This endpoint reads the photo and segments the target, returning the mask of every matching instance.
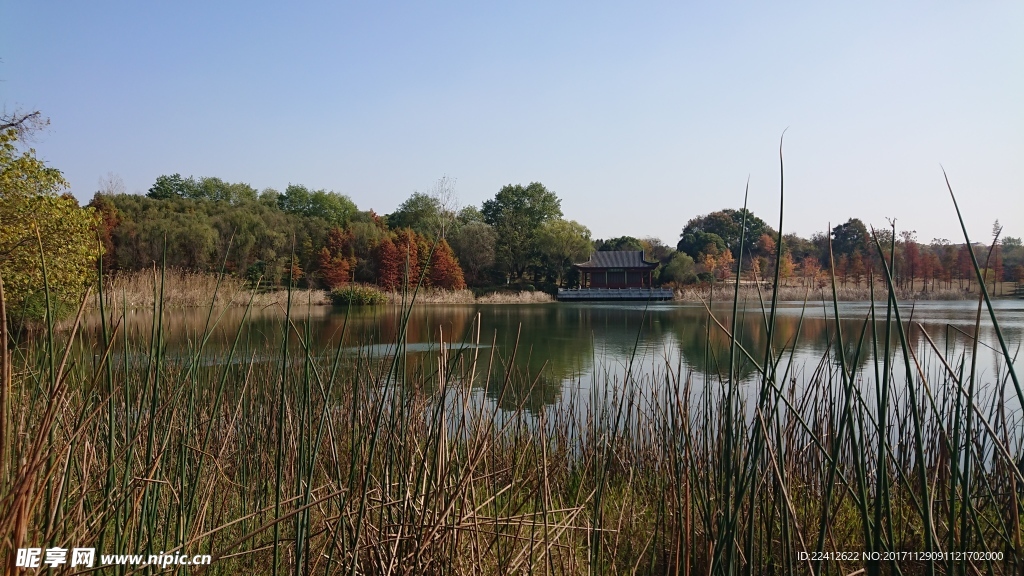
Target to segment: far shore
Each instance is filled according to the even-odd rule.
[[[218,290],[216,275],[174,270],[168,270],[163,283],[163,303],[165,308],[209,307],[215,291],[217,295],[215,306],[247,306],[252,301],[254,308],[285,307],[288,301],[288,291],[283,289],[254,292],[240,278],[225,276]],[[420,304],[541,304],[556,302],[556,297],[540,291],[500,290],[477,296],[472,290],[443,290],[424,288],[416,292],[415,303]],[[130,309],[152,309],[155,300],[154,277],[150,272],[110,276],[104,282],[106,308],[113,310],[126,306]],[[978,299],[977,283],[969,291],[956,286],[911,290],[897,290],[897,299],[901,301],[945,301]],[[685,286],[676,288],[674,302],[696,302],[732,300],[735,284],[724,281],[715,285]],[[781,287],[779,301],[832,301],[832,287],[790,285]],[[320,289],[292,289],[291,298],[292,305],[331,305],[328,293]],[[762,298],[767,304],[773,297],[770,288],[746,282],[739,287],[740,301],[755,302]],[[836,296],[839,301],[868,301],[873,296],[868,286],[862,284],[855,286],[838,286]],[[874,296],[875,301],[884,301],[888,295],[884,286],[875,285]],[[994,290],[989,286],[990,295],[1002,296],[1014,290],[1011,284]],[[386,293],[390,304],[402,303],[403,298],[401,292]],[[87,307],[94,310],[100,306],[95,292]]]

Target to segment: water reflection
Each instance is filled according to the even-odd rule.
[[[505,407],[523,404],[530,410],[558,402],[569,388],[590,389],[596,372],[602,381],[621,379],[630,365],[635,374],[651,374],[654,370],[691,371],[717,380],[728,373],[729,338],[701,304],[558,303],[525,305],[426,305],[414,307],[405,337],[407,344],[404,368],[407,376],[437,375],[439,342],[446,343],[449,361],[478,362],[477,384],[491,399],[497,399],[506,373],[512,370],[517,386],[500,397]],[[255,311],[244,325],[242,307],[215,312],[208,321],[206,310],[167,310],[163,322],[167,355],[172,361],[194,352],[209,331],[203,354],[213,362],[223,357],[243,325],[239,358],[279,362],[285,313],[276,307]],[[361,354],[376,362],[393,353],[401,328],[397,307],[379,307],[344,311],[321,306],[293,308],[291,350],[300,350],[299,339],[309,338],[314,353],[328,357],[336,353]],[[779,308],[773,340],[775,350],[791,349],[797,365],[817,366],[837,336],[831,303],[804,306],[788,302]],[[964,347],[974,330],[976,302],[928,302],[903,310],[905,321],[921,322],[940,348]],[[764,357],[768,335],[765,314],[756,303],[744,303],[736,323],[737,340],[755,361],[740,356],[736,371],[741,378],[751,378]],[[865,322],[871,306],[867,303],[841,303],[842,329],[849,363],[863,331],[874,326]],[[1024,301],[996,301],[1001,328],[1012,353],[1019,347],[1024,333]],[[135,312],[127,317],[128,336],[135,342],[149,342],[152,324],[150,314]],[[991,376],[1002,358],[990,348],[984,348],[978,363]],[[731,305],[713,306],[712,311],[722,326],[732,329]],[[986,346],[998,346],[987,313],[982,320],[981,339]],[[99,342],[99,317],[86,321],[87,334]],[[919,351],[925,345],[920,330],[910,330],[910,344]],[[856,367],[868,369],[869,356],[862,353]],[[870,331],[864,340],[870,348]],[[884,307],[877,312],[884,321]],[[480,346],[468,346],[479,338]]]

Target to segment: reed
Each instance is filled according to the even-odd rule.
[[[833,341],[813,366],[794,364],[794,342],[769,342],[764,350],[744,349],[739,336],[741,309],[716,317],[710,305],[723,289],[708,292],[708,343],[703,373],[664,363],[648,370],[627,366],[600,366],[590,387],[569,383],[558,405],[530,406],[529,393],[545,376],[521,369],[518,346],[502,353],[477,322],[463,335],[437,331],[435,355],[414,355],[404,344],[410,309],[423,294],[409,288],[396,296],[404,326],[386,352],[368,342],[352,351],[344,335],[330,348],[315,347],[309,326],[292,312],[308,296],[287,291],[277,347],[259,344],[246,321],[217,354],[210,351],[223,300],[240,289],[224,274],[208,288],[206,324],[184,354],[166,354],[163,323],[176,272],[157,270],[150,288],[154,323],[146,331],[128,327],[129,289],[100,285],[98,300],[86,299],[68,330],[53,330],[5,348],[0,366],[6,410],[0,430],[0,533],[8,573],[14,573],[15,548],[97,546],[103,554],[211,553],[214,562],[197,570],[217,574],[852,574],[1015,574],[1023,571],[1020,522],[1024,452],[1021,392],[1012,364],[1019,343],[1005,341],[986,292],[980,295],[978,314],[988,313],[999,335],[1000,370],[983,376],[973,367],[979,340],[961,339],[941,350],[919,324],[913,323],[897,292],[885,292],[852,332],[842,321],[833,280]],[[98,333],[83,333],[80,316],[94,300],[105,318]],[[771,335],[780,294],[761,292],[763,326]],[[725,333],[730,353],[719,358],[709,344]],[[153,569],[105,566],[104,573],[129,574]],[[258,290],[245,294],[246,315],[259,304]],[[727,299],[738,303],[742,288],[733,283]],[[883,261],[891,262],[892,246],[878,246]],[[911,346],[912,331],[926,345]]]
[[[162,271],[156,268],[149,270],[118,272],[104,276],[102,295],[106,296],[105,308],[113,313],[125,305],[130,309],[153,309],[155,294],[163,292],[163,308],[197,308],[235,306],[246,307],[253,292],[241,278],[230,275],[191,271],[173,268]],[[258,308],[273,306],[285,307],[288,297],[288,290],[259,290],[252,303]],[[329,304],[328,294],[321,290],[297,290],[291,290],[300,302],[310,301],[314,304]],[[100,309],[99,291],[96,296],[87,302],[88,309]],[[211,295],[216,294],[216,300],[211,302]]]

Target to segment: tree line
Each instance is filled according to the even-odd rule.
[[[99,261],[105,273],[142,270],[161,263],[194,271],[226,271],[267,287],[291,285],[331,289],[353,283],[375,284],[391,291],[405,283],[449,289],[516,285],[550,290],[579,283],[574,263],[585,261],[594,250],[643,250],[647,259],[661,263],[654,280],[661,285],[678,286],[733,277],[742,253],[742,269],[749,280],[768,280],[776,267],[778,233],[749,210],[724,209],[689,219],[674,247],[652,237],[593,238],[587,226],[564,217],[559,197],[540,182],[505,185],[479,206],[459,206],[452,178],[442,178],[427,192],[415,192],[388,215],[360,209],[347,195],[292,183],[282,191],[208,177],[159,176],[145,195],[127,194],[115,179],[108,179],[85,208],[78,206],[59,170],[48,166],[19,145],[25,122],[0,130],[0,269],[10,307],[41,310],[44,305],[42,254],[47,265],[52,301],[72,301],[93,279]],[[975,280],[970,255],[972,249],[992,280],[1024,281],[1024,250],[1020,238],[1002,237],[998,221],[993,229],[993,246],[967,246],[942,239],[919,243],[915,231],[897,230],[894,225],[875,230],[854,218],[806,239],[791,233],[783,236],[779,271],[782,282],[821,283],[833,267],[839,284],[860,286],[870,277],[880,278],[883,263],[875,242],[895,254],[896,283],[911,290],[970,289]]]
[[[649,259],[660,262],[656,282],[678,286],[733,277],[742,252],[743,268],[750,279],[766,279],[775,271],[778,235],[764,220],[747,210],[724,209],[689,219],[674,248],[655,238],[622,237],[595,240],[586,225],[564,218],[559,197],[541,183],[508,184],[479,206],[458,206],[452,178],[442,178],[428,192],[415,192],[387,216],[359,209],[347,195],[291,184],[282,192],[214,178],[184,178],[177,174],[158,177],[146,196],[98,191],[89,205],[100,215],[106,270],[137,270],[162,261],[165,239],[168,265],[212,272],[224,263],[231,272],[275,286],[293,280],[301,286],[334,288],[350,283],[376,284],[390,290],[407,280],[445,289],[521,284],[548,288],[574,285],[579,279],[573,264],[586,260],[594,250],[642,250]],[[912,290],[969,288],[975,280],[968,246],[941,239],[920,243],[914,231],[897,230],[893,225],[874,230],[855,217],[806,239],[794,234],[784,235],[779,270],[782,283],[820,283],[833,267],[840,285],[863,285],[869,277],[879,278],[883,269],[876,239],[884,254],[894,250],[897,285]],[[991,280],[1016,281],[1024,272],[1024,250],[1018,237],[999,238],[989,256],[988,246],[974,245],[978,261],[989,264]]]

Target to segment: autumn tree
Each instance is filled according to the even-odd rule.
[[[415,287],[418,285],[421,273],[421,261],[424,256],[420,252],[420,247],[421,241],[418,235],[413,231],[409,229],[402,229],[397,232],[395,240],[395,245],[397,249],[400,266],[399,271],[399,276],[401,280],[407,282],[410,287]]]
[[[789,252],[784,252],[777,263],[780,279],[783,285],[788,285],[789,278],[792,277],[794,270],[794,263],[792,257]],[[804,261],[813,260],[813,258],[808,258]]]
[[[348,259],[340,256],[333,255],[327,247],[323,247],[319,253],[318,258],[318,267],[322,280],[328,289],[333,289],[346,285],[351,279],[350,263]]]
[[[856,286],[859,287],[863,278],[866,274],[866,269],[863,256],[860,252],[855,252],[850,259],[849,268],[849,274],[852,276]]]
[[[457,261],[451,248],[445,239],[441,239],[436,244],[430,258],[428,280],[430,286],[448,290],[461,290],[466,288],[463,273]]]
[[[804,280],[804,284],[811,287],[815,287],[821,274],[821,267],[817,260],[813,258],[808,258],[801,261],[800,266],[801,275]]]
[[[846,287],[849,274],[849,257],[844,254],[837,256],[834,266],[835,273],[841,280],[841,284],[844,288]]]
[[[113,257],[115,250],[113,239],[114,233],[121,221],[117,208],[108,196],[97,194],[87,207],[94,210],[98,218],[97,232],[105,256],[103,260],[103,269],[106,273],[114,268],[116,261]]]
[[[734,267],[736,261],[733,257],[731,250],[725,250],[719,254],[716,260],[716,271],[721,279],[727,279],[730,275]]]
[[[909,278],[910,284],[910,290],[914,291],[915,279],[920,269],[920,251],[916,237],[916,231],[904,231],[900,233],[901,243],[901,249],[903,264],[900,276],[905,278]]]
[[[389,235],[381,240],[376,249],[377,269],[378,277],[377,284],[386,290],[392,291],[397,289],[401,286],[404,268],[404,259],[399,249],[392,238]]]

